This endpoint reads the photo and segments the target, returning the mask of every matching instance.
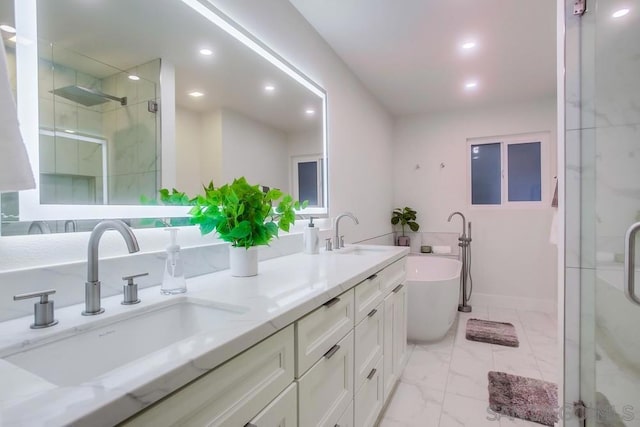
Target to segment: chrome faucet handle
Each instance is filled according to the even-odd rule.
[[[135,304],[140,303],[140,299],[138,297],[138,285],[134,281],[135,278],[141,277],[148,276],[149,273],[139,273],[141,274],[136,274],[122,277],[122,280],[126,280],[127,284],[123,285],[123,294],[124,298],[121,304],[126,305],[131,305]]]
[[[39,329],[54,326],[59,322],[54,317],[54,301],[49,301],[48,296],[56,293],[56,289],[49,289],[35,292],[20,294],[13,297],[14,301],[40,297],[40,301],[34,304],[34,323],[30,325],[30,329]]]
[[[326,241],[325,250],[328,251],[332,251],[332,242],[331,238],[327,238],[325,239]]]
[[[339,244],[337,248],[344,248],[345,245],[344,240],[344,235],[341,235],[339,240]]]

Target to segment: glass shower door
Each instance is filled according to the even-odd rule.
[[[635,299],[640,300],[640,273],[635,274],[636,294],[629,294],[629,280],[640,266],[640,235],[636,238],[628,232],[640,219],[640,0],[588,0],[586,14],[581,17],[567,16],[567,23],[573,19],[579,35],[578,73],[580,98],[575,118],[577,122],[580,180],[580,251],[579,256],[580,328],[580,399],[585,404],[586,426],[640,426],[640,305]],[[567,215],[567,228],[572,218]]]

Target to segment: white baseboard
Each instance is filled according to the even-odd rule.
[[[474,292],[471,298],[470,305],[476,304],[480,306],[505,308],[531,311],[535,311],[552,314],[555,314],[557,309],[557,302],[553,300],[509,296],[477,293]]]

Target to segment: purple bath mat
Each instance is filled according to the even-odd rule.
[[[558,392],[556,384],[540,380],[500,372],[490,371],[488,375],[489,385],[489,398],[490,408],[497,413],[505,416],[519,418],[549,426],[553,426],[558,420]]]
[[[515,328],[512,323],[507,323],[476,319],[468,319],[466,326],[466,339],[468,340],[495,344],[512,347],[520,347]]]

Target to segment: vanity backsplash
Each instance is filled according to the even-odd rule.
[[[0,271],[0,321],[32,315],[34,300],[13,301],[13,295],[55,288],[56,293],[51,296],[57,308],[82,303],[85,297],[85,283],[87,279],[87,260],[25,268],[18,270]],[[99,260],[99,278],[102,284],[102,298],[122,293],[123,276],[149,272],[148,276],[137,278],[136,283],[142,288],[159,285],[162,281],[166,254],[165,250],[156,250],[128,255],[123,247],[121,256],[111,256],[106,250],[104,257]],[[229,268],[228,243],[218,242],[195,246],[182,246],[181,253],[187,278],[215,272]],[[302,250],[302,233],[284,235],[272,242],[270,246],[260,246],[259,251],[259,260],[265,260],[293,254]]]

